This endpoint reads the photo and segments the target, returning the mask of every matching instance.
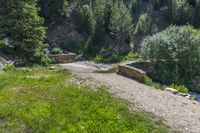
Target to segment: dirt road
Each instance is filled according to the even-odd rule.
[[[166,120],[168,125],[184,132],[185,133],[200,133],[200,103],[188,99],[165,91],[157,90],[153,88],[147,86],[131,79],[118,75],[114,73],[93,73],[98,69],[102,69],[100,64],[98,68],[94,65],[90,65],[90,63],[77,62],[77,63],[66,64],[60,65],[70,70],[74,73],[84,78],[92,78],[95,80],[104,84],[108,87],[109,92],[118,97],[129,101],[139,108],[147,112],[150,112]],[[109,68],[109,66],[102,67],[105,69]]]

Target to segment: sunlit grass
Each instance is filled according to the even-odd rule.
[[[0,132],[44,132],[59,133],[63,132],[70,133],[70,132],[75,133],[77,132],[82,133],[100,133],[98,132],[107,133],[133,133],[168,132],[168,127],[163,124],[161,120],[157,120],[147,113],[130,111],[124,103],[113,97],[102,89],[95,91],[89,88],[76,85],[66,84],[65,80],[70,80],[69,72],[57,67],[54,71],[43,67],[35,67],[33,68],[29,68],[18,70],[8,70],[5,72],[0,74]]]

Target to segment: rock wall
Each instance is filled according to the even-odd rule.
[[[155,68],[155,63],[147,62],[134,62],[130,64],[126,64],[129,66],[134,67],[140,69],[144,71],[148,74],[150,74],[154,72]]]
[[[118,72],[118,74],[126,76],[130,78],[141,80],[146,74],[146,72],[141,70],[134,67],[133,67],[126,65],[119,65]]]
[[[146,75],[151,76],[149,77],[153,78],[153,73],[155,69],[155,64],[150,62],[134,62],[130,64],[120,65],[118,70],[118,74],[120,74],[128,77],[131,78],[140,80]]]
[[[75,62],[76,58],[76,54],[72,53],[68,53],[70,54],[64,54],[52,55],[51,57],[54,59],[55,63],[68,63]]]

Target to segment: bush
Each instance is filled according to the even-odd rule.
[[[44,56],[41,61],[41,64],[45,66],[49,66],[48,65],[53,63],[53,60],[47,56]]]
[[[148,17],[147,13],[143,14],[139,17],[139,19],[135,29],[135,33],[138,33],[143,34],[147,33],[148,29]]]
[[[103,62],[104,58],[100,55],[96,55],[94,59],[93,60],[93,61],[98,62]]]
[[[129,52],[129,53],[121,57],[120,56],[120,61],[134,60],[138,59],[139,57],[140,59],[140,55],[136,54],[138,53]]]
[[[170,88],[176,89],[178,92],[184,93],[188,93],[188,88],[183,85],[177,85],[174,84],[170,85]]]
[[[153,86],[153,82],[152,79],[151,79],[146,75],[145,75],[142,80],[143,83],[149,86]]]
[[[62,54],[64,52],[59,48],[53,48],[51,51],[52,54]]]
[[[172,23],[181,24],[185,24],[190,20],[192,12],[192,8],[188,1],[189,0],[169,0],[167,5],[168,9],[167,14],[168,12],[168,16]]]
[[[8,65],[4,67],[3,70],[3,71],[7,72],[11,71],[15,71],[16,69],[16,67],[12,65]]]
[[[156,63],[157,64],[155,68],[155,76],[163,82],[169,84],[175,83],[176,84],[184,84],[188,86],[192,84],[192,83],[195,78],[200,76],[200,42],[200,31],[197,30],[190,26],[180,26],[182,27],[174,26],[170,26],[170,27],[163,31],[145,39],[144,40],[142,44],[142,54],[144,58]],[[197,89],[199,88],[194,88]]]
[[[165,90],[166,86],[164,85],[159,84],[161,83],[154,83],[154,88],[161,90]]]

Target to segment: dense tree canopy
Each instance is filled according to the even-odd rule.
[[[168,84],[175,83],[180,84],[184,84],[189,86],[193,85],[193,82],[197,82],[195,80],[200,74],[200,40],[200,31],[197,30],[190,26],[183,26],[179,27],[175,26],[171,26],[165,30],[145,39],[143,42],[142,54],[148,59],[157,64],[155,74],[159,80],[160,79],[163,82]],[[199,92],[199,86],[197,87],[193,87],[193,89],[198,89]]]
[[[28,60],[33,62],[40,61],[43,55],[44,44],[43,42],[45,35],[45,29],[42,25],[44,20],[40,17],[38,15],[37,3],[36,0],[5,0],[1,0],[0,3],[0,33],[1,37],[3,40],[7,40],[7,45],[4,45],[4,47],[8,47],[11,51],[19,56],[24,57]]]
[[[5,47],[7,43],[10,44],[9,49],[14,49],[15,53],[19,53],[23,55],[31,52],[31,57],[41,57],[44,47],[45,29],[43,23],[43,17],[45,21],[45,27],[52,23],[55,24],[59,24],[65,22],[65,18],[71,10],[75,10],[75,15],[71,17],[75,20],[77,31],[80,33],[87,32],[88,38],[81,46],[81,50],[85,50],[86,53],[99,52],[103,49],[110,48],[104,46],[105,42],[105,36],[112,39],[116,45],[126,45],[130,43],[135,34],[143,36],[150,35],[166,28],[171,24],[180,25],[185,25],[187,24],[192,25],[196,28],[200,27],[200,0],[20,0],[16,1],[12,0],[0,0],[0,35],[1,49]]]

